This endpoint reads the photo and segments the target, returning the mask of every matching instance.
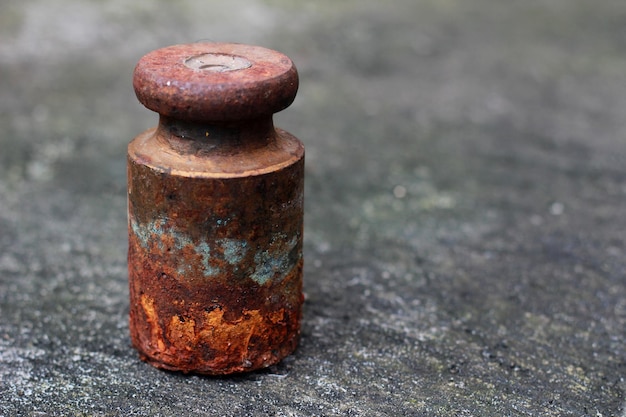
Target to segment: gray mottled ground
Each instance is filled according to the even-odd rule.
[[[458,416],[624,416],[626,380],[626,3],[622,1],[563,0],[543,1],[452,0],[330,1],[300,3],[284,0],[212,2],[33,0],[3,0],[0,9],[0,416],[177,416],[185,415],[366,416],[391,415]],[[136,102],[131,85],[132,68],[141,55],[163,45],[209,39],[259,44],[288,53],[300,68],[301,90],[293,107],[277,117],[278,124],[300,137],[307,146],[305,273],[307,298],[301,345],[296,354],[266,371],[229,378],[209,378],[161,372],[139,361],[129,342],[127,321],[125,147],[133,136],[156,123],[156,117]]]

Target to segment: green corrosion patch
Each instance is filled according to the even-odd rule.
[[[203,266],[204,276],[206,277],[210,277],[219,275],[221,271],[219,268],[212,266],[210,262],[211,260],[211,247],[204,241],[200,243],[194,248],[197,254],[201,255],[201,262]]]
[[[162,222],[159,221],[151,222],[145,225],[140,226],[135,219],[131,216],[130,221],[131,229],[133,233],[137,238],[141,246],[145,249],[150,249],[151,243],[155,243],[159,246],[160,240],[159,242],[153,237],[161,232],[161,228]]]
[[[294,235],[288,242],[285,234],[279,234],[273,238],[269,248],[266,250],[257,252],[254,257],[255,269],[250,278],[262,285],[271,280],[276,280],[281,281],[288,275],[298,262],[301,256],[297,248],[298,238]]]
[[[226,263],[233,266],[238,266],[244,259],[248,251],[248,242],[243,240],[224,238],[212,242],[207,239],[201,239],[196,242],[183,232],[175,230],[163,219],[159,219],[143,224],[138,224],[135,219],[131,218],[130,225],[132,231],[137,238],[141,246],[148,251],[156,250],[162,253],[169,252],[176,260],[177,266],[176,271],[183,277],[193,272],[194,266],[189,262],[183,261],[183,256],[179,256],[182,251],[192,251],[200,256],[200,263],[205,277],[215,277],[226,272],[217,266]]]
[[[243,240],[233,239],[228,239],[226,238],[217,240],[216,243],[221,247],[224,258],[225,261],[231,265],[238,265],[244,258],[248,251],[248,245],[247,241]]]
[[[130,223],[132,232],[137,238],[140,245],[149,252],[157,251],[168,255],[176,271],[183,279],[195,270],[194,264],[201,268],[203,276],[207,278],[214,278],[229,272],[223,268],[229,264],[234,271],[241,270],[252,271],[248,277],[261,285],[274,280],[282,281],[291,271],[301,258],[301,253],[297,249],[298,237],[294,236],[290,239],[284,234],[277,234],[273,236],[268,249],[257,251],[254,255],[254,265],[242,265],[250,249],[249,243],[245,240],[226,238],[214,240],[202,239],[195,241],[184,233],[173,229],[163,218],[143,224],[138,224],[132,217]],[[200,257],[186,261],[183,252],[196,254]]]

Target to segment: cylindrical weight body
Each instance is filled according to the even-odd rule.
[[[276,363],[295,349],[299,338],[302,303],[302,262],[304,148],[297,138],[273,126],[270,115],[250,116],[245,120],[184,120],[162,113],[158,127],[145,132],[134,139],[128,147],[128,183],[130,322],[131,340],[143,359],[160,368],[208,374],[223,374],[254,370]]]
[[[185,171],[186,158],[180,157],[182,168],[174,165],[172,154],[168,155],[168,168],[149,162],[161,159],[158,152],[167,152],[171,148],[160,146],[154,132],[146,132],[130,144],[128,159],[129,258],[132,341],[145,359],[162,368],[218,374],[255,369],[275,363],[295,349],[299,332],[302,297],[303,148],[295,138],[283,132],[278,141],[288,158],[253,175],[244,174]],[[238,158],[232,155],[229,165],[238,166]]]

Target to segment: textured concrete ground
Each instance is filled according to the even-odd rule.
[[[566,0],[510,2],[483,0],[318,1],[304,4],[283,0],[214,2],[2,0],[0,8],[0,416],[354,415],[501,416],[625,416],[626,356],[626,3],[619,1]],[[293,106],[277,117],[277,123],[301,138],[307,147],[305,273],[307,297],[301,345],[295,355],[266,371],[229,378],[208,378],[158,371],[139,361],[129,343],[127,317],[125,147],[132,137],[156,123],[156,117],[137,103],[131,87],[132,68],[141,55],[163,45],[209,39],[259,44],[288,53],[300,68],[301,90]]]

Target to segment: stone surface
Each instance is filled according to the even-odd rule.
[[[508,2],[492,0],[360,1],[296,3],[284,0],[235,1],[213,7],[205,2],[102,2],[11,0],[0,3],[0,334],[0,416],[98,416],[261,415],[624,416],[626,382],[626,2],[571,0]],[[139,361],[129,342],[126,254],[125,147],[134,136],[157,122],[135,99],[131,83],[132,68],[142,54],[165,45],[206,39],[258,44],[287,53],[298,66],[302,84],[296,102],[276,121],[306,144],[305,312],[301,345],[294,355],[265,371],[228,378],[197,377],[159,371]]]

